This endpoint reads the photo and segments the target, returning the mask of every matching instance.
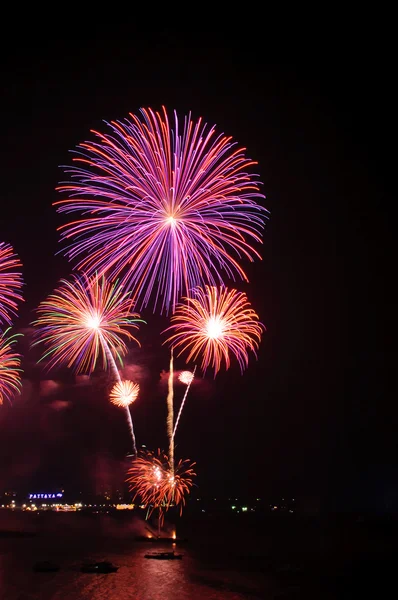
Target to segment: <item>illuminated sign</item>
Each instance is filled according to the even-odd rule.
[[[63,494],[61,493],[49,493],[51,494],[43,493],[40,493],[36,494],[29,494],[29,499],[53,499],[62,498]]]

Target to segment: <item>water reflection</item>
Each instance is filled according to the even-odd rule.
[[[0,540],[0,600],[119,600],[123,599],[146,600],[201,600],[205,598],[211,600],[239,600],[264,597],[252,591],[253,583],[249,581],[247,589],[240,575],[233,576],[227,571],[205,570],[187,547],[177,549],[184,554],[182,561],[160,561],[144,559],[144,555],[148,550],[146,543],[135,543],[132,548],[115,548],[112,542],[95,549],[96,543],[91,547],[87,540],[71,547],[65,543],[54,546],[56,539],[13,539],[4,544],[4,540]],[[117,573],[106,575],[85,574],[80,572],[80,564],[86,560],[97,561],[108,559],[120,567]],[[34,573],[31,568],[36,561],[50,559],[61,564],[61,570],[56,573]],[[170,545],[162,547],[157,546],[156,551],[170,551]],[[244,591],[236,591],[238,586],[244,586]]]
[[[120,521],[104,516],[89,518],[68,515],[51,514],[42,516],[24,515],[20,529],[32,535],[6,537],[0,523],[0,600],[158,600],[206,600],[237,600],[282,597],[285,592],[290,593],[296,584],[290,580],[284,582],[267,565],[268,557],[274,557],[279,551],[284,557],[287,548],[292,549],[292,539],[287,546],[281,535],[261,536],[247,528],[237,531],[218,523],[216,528],[201,523],[194,529],[189,525],[190,542],[184,545],[179,542],[161,544],[136,540],[136,535],[148,534],[141,520],[138,526],[134,520]],[[79,569],[83,562],[97,562],[107,559],[120,567],[117,573],[108,575],[83,573]],[[182,561],[160,561],[144,559],[145,553],[155,551],[169,551],[173,548],[184,555]],[[34,573],[33,566],[37,561],[50,560],[59,564],[62,570],[55,573]],[[304,538],[296,534],[297,545]],[[11,525],[18,530],[17,522]]]

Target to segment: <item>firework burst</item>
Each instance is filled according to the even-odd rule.
[[[116,383],[113,387],[110,393],[110,401],[115,405],[119,407],[127,407],[131,404],[137,399],[139,391],[139,384],[134,383],[128,380],[124,380]]]
[[[249,350],[256,354],[264,327],[258,320],[258,316],[250,306],[246,294],[231,289],[207,286],[193,290],[193,298],[185,298],[185,304],[178,305],[175,313],[171,318],[172,325],[165,332],[173,332],[166,341],[172,345],[176,350],[180,349],[180,353],[188,351],[187,363],[191,360],[196,361],[201,354],[202,357],[201,369],[205,372],[208,367],[212,367],[216,376],[224,360],[226,369],[230,367],[230,353],[236,356],[242,372],[247,366],[249,358],[247,354]]]
[[[6,323],[11,326],[11,316],[16,315],[17,305],[18,301],[22,300],[22,295],[21,291],[23,283],[22,276],[19,270],[21,266],[21,262],[9,244],[0,242],[0,323]]]
[[[134,501],[138,496],[145,505],[151,505],[154,509],[161,505],[163,496],[162,487],[167,471],[166,465],[168,464],[167,458],[159,449],[157,454],[150,451],[144,452],[140,452],[137,457],[133,460],[132,465],[128,471],[127,481],[131,490],[134,494]]]
[[[193,484],[193,478],[196,474],[193,469],[194,464],[187,460],[180,460],[176,466],[172,469],[167,455],[159,450],[156,454],[152,452],[141,452],[133,462],[131,467],[128,472],[127,481],[131,490],[134,494],[134,499],[140,497],[142,502],[149,507],[149,515],[154,509],[159,508],[164,513],[171,505],[180,506],[180,515],[186,500],[186,496],[189,494]]]
[[[7,329],[4,333],[0,333],[0,405],[4,404],[4,399],[6,399],[11,403],[14,395],[21,392],[21,373],[22,371],[20,367],[21,362],[21,358],[19,354],[15,352],[13,347],[17,340],[18,334],[7,336],[9,329]]]
[[[192,372],[188,371],[182,371],[179,376],[178,378],[180,382],[186,385],[190,385],[194,378],[194,374]]]
[[[90,373],[95,369],[100,355],[102,356],[103,369],[107,369],[109,365],[117,371],[114,361],[116,358],[122,366],[122,357],[126,354],[128,349],[124,340],[138,342],[130,330],[138,328],[137,322],[142,322],[137,313],[132,312],[133,304],[129,293],[124,292],[122,286],[117,283],[111,284],[105,278],[97,279],[82,275],[76,276],[70,281],[63,279],[59,288],[38,306],[39,318],[32,323],[36,328],[34,345],[43,344],[46,350],[41,360],[47,359],[49,369],[62,364],[72,368],[78,373]]]
[[[251,244],[261,243],[262,231],[267,212],[256,200],[264,197],[259,191],[258,178],[247,170],[256,163],[245,157],[245,149],[237,147],[230,137],[216,134],[215,127],[207,127],[200,118],[195,124],[189,115],[183,119],[182,127],[175,112],[174,125],[170,125],[165,108],[162,113],[142,108],[142,118],[131,114],[126,120],[108,123],[109,133],[94,132],[97,141],[83,143],[78,146],[74,166],[64,168],[73,181],[59,185],[58,190],[67,194],[68,198],[55,203],[60,213],[81,213],[82,217],[61,227],[62,237],[67,244],[65,252],[70,260],[78,259],[78,268],[92,275],[96,272],[122,278],[126,286],[134,290],[141,307],[146,306],[152,298],[155,308],[159,303],[162,311],[173,311],[179,298],[196,286],[205,284],[220,285],[227,278],[248,280],[240,263],[242,258],[252,261],[260,256]]]
[[[188,460],[180,460],[174,467],[173,473],[169,470],[168,472],[163,486],[162,486],[164,495],[163,498],[164,504],[168,507],[173,504],[180,507],[180,514],[181,514],[186,501],[186,496],[189,494],[193,484],[193,478],[196,474],[193,469],[195,463],[192,463]]]

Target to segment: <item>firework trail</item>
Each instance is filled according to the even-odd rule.
[[[194,378],[196,370],[196,364],[192,373],[187,371],[182,372],[179,377],[179,379],[181,382],[186,384],[186,389],[184,395],[177,417],[174,427],[173,434],[173,439],[174,439],[181,415],[189,390],[191,384]]]
[[[170,361],[169,373],[168,384],[167,407],[168,410],[167,415],[167,433],[169,441],[169,460],[172,472],[174,467],[174,447],[173,428],[174,420],[173,397],[174,399],[173,380],[174,375],[173,368],[173,348],[171,348]]]
[[[245,148],[238,148],[231,137],[216,134],[215,127],[209,127],[200,120],[193,122],[189,114],[180,122],[175,112],[172,125],[164,107],[162,113],[142,108],[140,117],[130,114],[128,119],[108,123],[109,133],[93,132],[97,140],[80,144],[75,152],[74,166],[64,168],[72,181],[60,184],[58,190],[67,194],[69,198],[55,202],[58,212],[69,214],[78,213],[82,216],[60,228],[62,239],[66,244],[65,253],[71,261],[77,259],[78,268],[92,276],[96,273],[120,277],[128,288],[133,290],[140,309],[153,301],[154,308],[160,305],[161,312],[172,312],[182,294],[188,295],[194,287],[206,284],[222,285],[225,278],[248,280],[240,262],[244,259],[251,261],[261,256],[252,246],[260,243],[267,211],[256,201],[265,197],[259,191],[257,176],[248,172],[249,168],[257,163],[245,157]]]
[[[191,360],[195,361],[202,355],[201,367],[204,373],[209,366],[214,368],[214,376],[219,372],[223,359],[227,370],[230,365],[230,353],[236,356],[242,372],[247,366],[249,358],[248,354],[249,350],[256,354],[264,327],[258,320],[258,316],[250,306],[246,294],[225,288],[220,289],[205,285],[205,289],[199,288],[193,291],[193,298],[185,298],[185,304],[180,304],[171,318],[172,325],[164,331],[172,333],[166,341],[173,345],[175,349],[180,349],[179,355],[184,351],[188,352],[187,363]]]
[[[7,337],[10,327],[3,333],[0,332],[0,405],[4,404],[4,399],[6,399],[11,403],[14,395],[21,392],[21,375],[22,369],[20,368],[21,358],[19,354],[14,351],[13,347],[17,340],[17,338],[22,334],[14,334]]]
[[[0,241],[0,324],[5,323],[11,326],[11,316],[16,316],[17,303],[22,300],[22,294],[21,292],[23,284],[22,276],[19,270],[21,266],[21,262],[10,245]]]
[[[123,366],[122,358],[128,350],[125,340],[138,342],[129,330],[138,328],[138,322],[145,322],[140,319],[138,314],[133,312],[133,303],[129,293],[124,292],[122,285],[118,283],[111,284],[104,278],[90,278],[85,275],[73,276],[72,282],[62,278],[59,288],[40,304],[37,310],[39,317],[33,324],[36,328],[33,346],[43,344],[45,352],[39,362],[46,359],[48,369],[64,364],[78,372],[93,373],[101,353],[104,371],[110,367],[118,383],[122,381],[114,358],[116,357]],[[135,450],[135,439],[130,412],[126,406],[126,413]]]
[[[100,331],[100,335],[101,343],[107,357],[112,370],[117,381],[117,385],[122,386],[123,384],[121,377],[114,358],[112,354],[108,344],[101,332]],[[132,441],[133,449],[133,454],[137,455],[136,441],[133,423],[129,407],[128,405],[124,405],[127,421],[129,428]]]
[[[118,381],[111,390],[110,397],[111,402],[116,406],[125,408],[131,436],[133,444],[133,452],[135,456],[137,453],[136,442],[133,424],[129,407],[129,405],[135,401],[138,395],[139,389],[139,385],[127,380],[126,381],[122,381],[118,373]]]

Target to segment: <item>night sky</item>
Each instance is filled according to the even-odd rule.
[[[236,364],[213,381],[210,376],[194,385],[181,421],[176,456],[196,460],[202,493],[285,494],[316,498],[325,493],[334,506],[382,506],[397,502],[396,385],[393,336],[396,314],[393,296],[395,267],[391,183],[393,169],[392,90],[388,65],[366,57],[336,56],[319,64],[309,60],[280,64],[266,63],[260,44],[241,45],[201,38],[201,45],[183,44],[165,35],[150,43],[136,39],[103,44],[102,40],[24,48],[2,56],[1,127],[2,142],[0,239],[12,244],[24,263],[25,301],[15,327],[24,333],[24,392],[11,408],[0,409],[0,490],[9,487],[24,488],[61,486],[84,490],[120,462],[129,449],[129,437],[123,414],[109,404],[105,396],[110,382],[100,371],[89,386],[66,371],[45,374],[34,364],[37,357],[29,348],[29,325],[37,305],[73,267],[57,252],[61,249],[56,228],[65,222],[52,205],[57,198],[55,187],[63,177],[59,165],[71,163],[70,149],[90,138],[90,129],[106,130],[102,120],[121,119],[143,107],[176,109],[181,116],[189,112],[235,138],[259,164],[258,169],[271,216],[265,231],[262,260],[246,266],[251,283],[240,284],[267,327],[257,361],[251,356],[249,368],[242,377]],[[144,310],[147,325],[141,329],[142,350],[134,350],[126,361],[141,382],[142,394],[132,409],[138,442],[151,448],[166,447],[164,370],[168,369],[168,355],[159,334],[168,321]],[[184,390],[176,386],[176,402]],[[185,368],[181,358],[175,368]]]

